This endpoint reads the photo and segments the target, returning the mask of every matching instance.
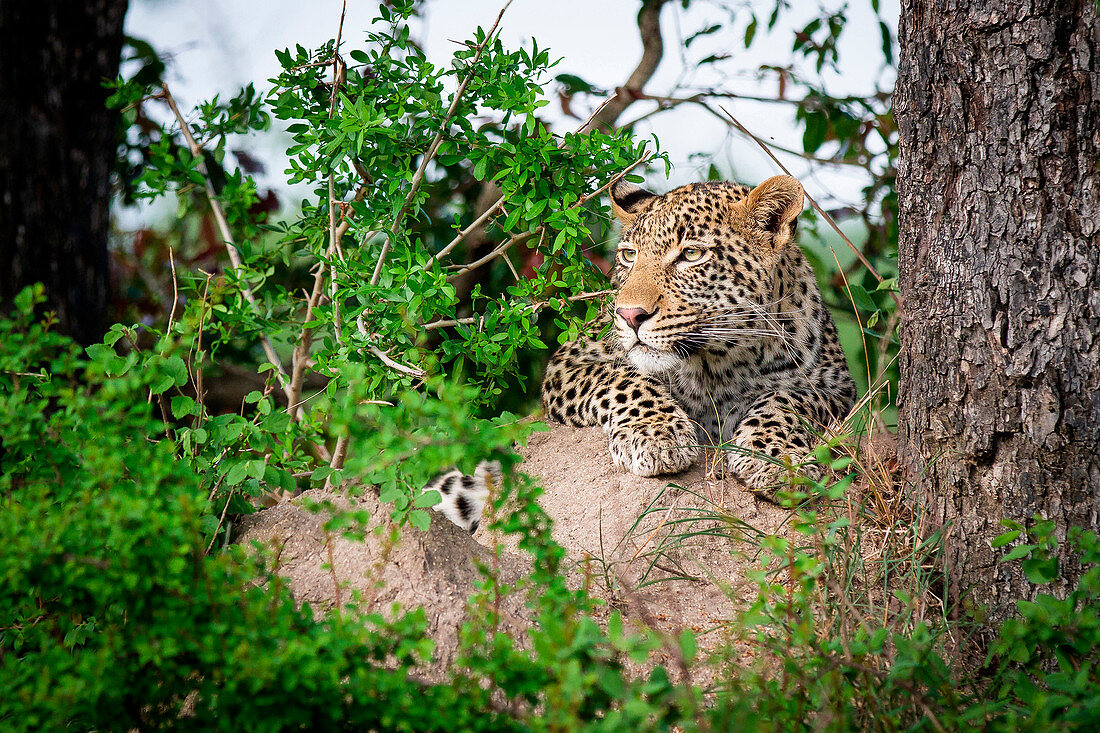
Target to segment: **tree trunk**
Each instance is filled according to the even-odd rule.
[[[26,285],[41,281],[45,285],[48,308],[57,312],[59,328],[86,344],[100,340],[106,325],[109,284],[107,241],[109,221],[109,185],[116,154],[116,115],[104,107],[108,94],[102,83],[118,75],[126,0],[89,0],[85,2],[6,0],[0,7],[0,109],[4,118],[0,126],[0,273],[0,303],[6,313],[15,295]]]
[[[1017,563],[999,564],[989,540],[1005,531],[999,520],[1010,519],[1026,524],[1035,513],[1056,521],[1062,536],[1070,524],[1097,529],[1100,500],[1100,32],[1094,0],[903,0],[899,35],[901,58],[895,103],[901,141],[898,170],[900,279],[905,325],[902,337],[899,444],[907,474],[922,492],[934,524],[945,527],[950,597],[988,606],[993,620],[1013,613],[1012,600],[1034,595]]]

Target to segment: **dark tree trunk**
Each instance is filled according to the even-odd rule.
[[[999,564],[989,541],[1002,532],[1002,517],[1027,524],[1034,513],[1055,520],[1063,531],[1070,525],[1097,528],[1100,505],[1100,32],[1094,0],[903,0],[899,36],[901,55],[895,105],[901,140],[898,181],[900,211],[899,260],[905,324],[901,354],[900,450],[908,474],[928,499],[932,521],[947,528],[946,551],[953,600],[964,596],[989,607],[994,620],[1012,612],[1011,600],[1033,594],[1017,564]]]
[[[25,286],[39,281],[45,284],[48,308],[57,312],[60,328],[86,344],[100,339],[105,329],[109,284],[107,245],[109,218],[109,184],[116,153],[116,115],[104,108],[108,93],[102,82],[117,77],[127,0],[88,0],[82,3],[59,0],[5,0],[0,6],[0,167],[0,301],[7,312],[14,296]]]

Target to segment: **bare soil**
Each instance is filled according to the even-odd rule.
[[[615,608],[628,620],[676,638],[685,626],[699,633],[700,648],[714,649],[730,641],[722,634],[723,622],[754,596],[754,588],[745,581],[745,572],[752,564],[751,545],[738,539],[754,533],[780,531],[790,512],[755,498],[731,481],[709,478],[704,465],[677,476],[646,479],[614,469],[602,430],[561,427],[535,435],[520,452],[525,462],[519,467],[546,489],[539,502],[553,520],[553,536],[568,552],[568,581],[576,586],[584,585],[607,603],[596,615],[601,622]],[[395,602],[406,608],[423,606],[429,620],[429,632],[436,642],[436,670],[445,667],[456,655],[458,630],[467,612],[465,602],[483,576],[477,564],[494,566],[503,582],[513,582],[529,565],[529,560],[512,539],[484,526],[472,537],[435,513],[428,533],[406,528],[395,538],[387,511],[369,490],[354,499],[315,490],[246,518],[238,541],[257,541],[276,550],[278,571],[298,601],[323,609],[350,602],[369,610],[388,612]],[[309,511],[306,505],[327,500],[337,507],[364,509],[371,513],[364,540],[350,539],[323,529],[330,513]],[[503,624],[521,634],[528,617],[521,598],[511,596],[502,607]],[[649,663],[677,663],[673,644]],[[505,548],[498,558],[489,550],[499,542]]]

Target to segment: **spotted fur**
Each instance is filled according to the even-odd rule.
[[[494,488],[500,486],[501,476],[501,465],[495,461],[482,461],[475,469],[473,475],[466,475],[457,470],[450,471],[436,477],[424,487],[424,491],[438,490],[441,495],[441,501],[432,508],[441,513],[458,526],[474,534],[478,528],[484,507]]]
[[[623,223],[613,279],[618,288],[613,307],[614,334],[606,341],[583,339],[563,345],[549,362],[541,391],[546,413],[553,420],[576,426],[602,426],[608,435],[611,457],[618,467],[645,476],[679,472],[696,461],[702,444],[729,446],[728,468],[754,490],[770,486],[780,471],[775,460],[784,454],[798,461],[810,451],[813,438],[850,409],[857,395],[831,317],[823,305],[813,272],[793,238],[804,195],[800,183],[788,176],[775,176],[754,189],[731,183],[695,183],[659,196],[622,181],[612,188],[613,209]]]

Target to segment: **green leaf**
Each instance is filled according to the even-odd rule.
[[[685,48],[688,48],[697,38],[712,34],[716,32],[722,28],[722,26],[718,24],[713,24],[694,33],[686,38],[683,44]]]
[[[419,508],[431,508],[442,502],[442,497],[439,491],[435,490],[431,490],[418,495],[414,503],[414,507]]]
[[[803,147],[807,153],[815,153],[821,146],[825,142],[828,130],[828,120],[826,114],[818,110],[810,110],[805,113],[804,123],[805,127],[803,135]]]
[[[991,544],[993,548],[1000,548],[1016,540],[1020,536],[1021,532],[1020,530],[1015,530],[1013,531],[1007,532],[1000,535],[993,539]]]
[[[588,93],[592,93],[596,91],[595,87],[584,79],[574,74],[563,73],[556,76],[554,80],[563,85],[567,94],[575,94],[581,92]]]
[[[166,358],[163,365],[163,370],[173,381],[173,386],[181,386],[187,383],[188,379],[188,372],[186,364],[180,356],[173,355]]]
[[[1040,558],[1038,557],[1032,557],[1022,562],[1022,568],[1026,576],[1031,583],[1036,585],[1050,583],[1058,578],[1059,564],[1057,557]]]
[[[408,513],[408,522],[421,531],[427,531],[430,526],[430,517],[427,511],[420,509],[414,509]]]
[[[194,399],[185,395],[177,395],[172,397],[170,403],[172,415],[178,419],[198,414],[198,406]]]
[[[754,14],[746,28],[744,36],[744,45],[747,50],[752,45],[758,26],[758,22],[757,18]]]
[[[877,311],[878,307],[865,288],[858,284],[850,283],[848,288],[852,298],[858,310],[869,313]]]
[[[238,484],[246,478],[249,470],[249,461],[239,461],[233,465],[227,473],[225,480],[227,485],[234,486]]]
[[[884,22],[880,21],[879,25],[882,42],[882,51],[887,63],[892,65],[894,60],[892,37],[892,33],[890,27]]]
[[[85,348],[86,355],[94,361],[102,361],[116,356],[114,349],[103,344],[93,344]]]
[[[1027,544],[1019,545],[1013,548],[1003,557],[998,562],[1010,562],[1028,556],[1033,550],[1037,549],[1038,545]]]
[[[121,324],[114,324],[110,329],[103,339],[103,343],[112,347],[125,333],[126,327]]]
[[[852,462],[852,457],[848,456],[842,456],[831,463],[830,468],[833,471],[840,472],[849,466]]]
[[[680,635],[680,643],[681,651],[686,662],[691,662],[694,658],[697,652],[697,643],[695,635],[690,629],[685,628]]]
[[[256,459],[248,462],[248,474],[252,477],[258,480],[263,480],[267,466],[267,464],[262,460]]]

